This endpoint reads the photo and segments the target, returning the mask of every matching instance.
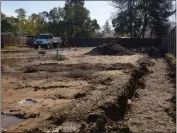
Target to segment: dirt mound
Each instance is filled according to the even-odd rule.
[[[134,53],[132,52],[127,49],[123,47],[118,44],[114,43],[105,44],[107,43],[105,43],[93,49],[89,52],[86,54],[93,55],[121,55],[119,56],[124,55],[131,55]]]
[[[157,50],[157,48],[153,46],[147,50],[147,54],[151,57],[155,57],[153,58],[157,57],[161,57],[162,56],[162,52],[161,54],[158,48]]]

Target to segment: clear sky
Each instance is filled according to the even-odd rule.
[[[38,13],[44,11],[49,11],[54,7],[63,7],[65,2],[64,0],[62,1],[1,1],[1,12],[5,13],[8,16],[16,16],[15,10],[19,8],[23,8],[27,11],[27,15],[31,15],[33,13]],[[101,27],[102,27],[107,19],[109,20],[109,21],[111,25],[111,20],[110,18],[113,12],[115,12],[115,10],[111,5],[110,7],[110,2],[106,1],[85,1],[85,5],[84,6],[90,11],[90,15],[92,19],[97,19],[98,22]]]

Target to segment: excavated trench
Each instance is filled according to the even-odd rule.
[[[137,89],[145,87],[143,77],[150,72],[149,71],[146,66],[151,64],[150,61],[145,58],[138,61],[138,67],[134,69],[128,82],[124,87],[124,91],[120,94],[114,102],[107,102],[99,106],[95,109],[93,110],[96,110],[91,112],[93,113],[89,113],[83,123],[83,120],[81,125],[79,133],[80,132],[89,132],[94,133],[103,132],[122,131],[120,132],[126,131],[124,132],[129,132],[129,128],[124,126],[121,122],[122,122],[129,106],[127,101],[133,97],[134,96]],[[55,118],[51,120],[57,125],[60,125],[60,127],[63,123],[67,122],[67,118],[60,116],[61,117],[56,120]],[[58,132],[62,132],[65,133],[65,131],[63,130],[58,130]],[[109,129],[110,124],[113,128],[111,129]],[[115,124],[113,127],[113,123]]]
[[[140,88],[143,89],[145,85],[144,86],[144,82],[143,77],[147,75],[149,72],[148,68],[147,70],[147,65],[152,65],[152,64],[147,58],[139,60],[139,67],[135,68],[132,73],[127,85],[125,86],[124,90],[121,95],[121,96],[118,97],[116,102],[114,103],[107,103],[99,107],[100,108],[93,113],[88,116],[87,120],[87,124],[86,128],[83,129],[79,132],[110,132],[115,131],[126,132],[130,132],[128,127],[125,127],[122,122],[126,113],[130,106],[129,107],[128,100],[135,96],[135,94],[136,90]],[[115,127],[111,124],[116,123],[118,124],[115,124]],[[113,127],[110,129],[109,130],[109,125]]]
[[[138,67],[137,67],[133,70],[129,80],[127,84],[125,85],[123,90],[121,94],[119,94],[114,102],[104,103],[100,105],[87,115],[85,120],[80,120],[80,128],[78,132],[89,132],[93,133],[104,132],[106,133],[111,132],[119,132],[117,131],[124,132],[130,132],[128,127],[126,127],[123,123],[125,114],[129,108],[128,100],[132,98],[135,94],[137,89],[141,88],[142,89],[145,87],[143,77],[147,75],[150,71],[146,67],[153,64],[146,57],[144,58],[139,60],[138,63]],[[63,123],[70,122],[66,117],[61,115],[59,118],[52,117],[47,120],[52,121],[53,124],[62,127],[59,129],[63,129],[62,128]],[[30,130],[25,132],[44,132],[38,128]],[[64,133],[66,131],[60,130],[53,130],[56,132],[62,132]],[[64,128],[68,128],[70,127],[66,127]]]

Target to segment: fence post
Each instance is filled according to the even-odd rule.
[[[4,36],[4,48],[6,45],[6,38]]]
[[[169,47],[168,52],[170,52],[170,33],[168,36],[168,45]]]
[[[171,33],[169,33],[164,37],[162,39],[162,45],[166,53],[167,52],[173,54],[175,57],[176,55],[176,27],[175,27],[169,32]]]
[[[1,48],[4,48],[4,37],[2,33],[1,36]]]
[[[9,46],[10,42],[10,38],[8,36],[7,38],[7,46]]]
[[[16,37],[14,35],[14,44],[16,47]]]
[[[173,53],[173,40],[172,42],[173,38],[172,37],[173,33],[173,29],[170,33],[170,44],[171,48],[170,53],[174,54]]]
[[[172,51],[173,55],[175,55],[174,50],[174,44],[175,46],[174,41],[174,28],[172,31],[172,43],[173,47]]]
[[[174,35],[173,33],[173,38],[174,50],[174,54],[176,57],[176,26],[173,31]]]

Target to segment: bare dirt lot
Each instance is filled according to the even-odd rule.
[[[163,59],[155,60],[139,54],[120,56],[97,56],[85,55],[93,48],[77,48],[77,50],[72,49],[61,49],[59,52],[67,58],[61,61],[54,60],[55,50],[46,50],[46,55],[38,55],[37,50],[25,48],[16,51],[12,50],[12,51],[3,50],[1,55],[2,71],[2,97],[3,127],[8,131],[18,132],[28,130],[32,132],[39,131],[56,131],[60,130],[63,132],[108,132],[125,131],[129,130],[134,131],[175,131],[175,123],[165,110],[171,106],[171,102],[169,100],[174,92],[174,89],[171,82],[168,82],[166,75],[166,64]],[[132,99],[131,109],[127,111],[127,100]],[[139,61],[143,59],[143,64]],[[11,116],[16,118],[7,118]],[[153,62],[150,66],[149,62]],[[137,94],[139,97],[135,98]],[[136,90],[142,90],[140,92]],[[146,122],[146,127],[144,122]]]

